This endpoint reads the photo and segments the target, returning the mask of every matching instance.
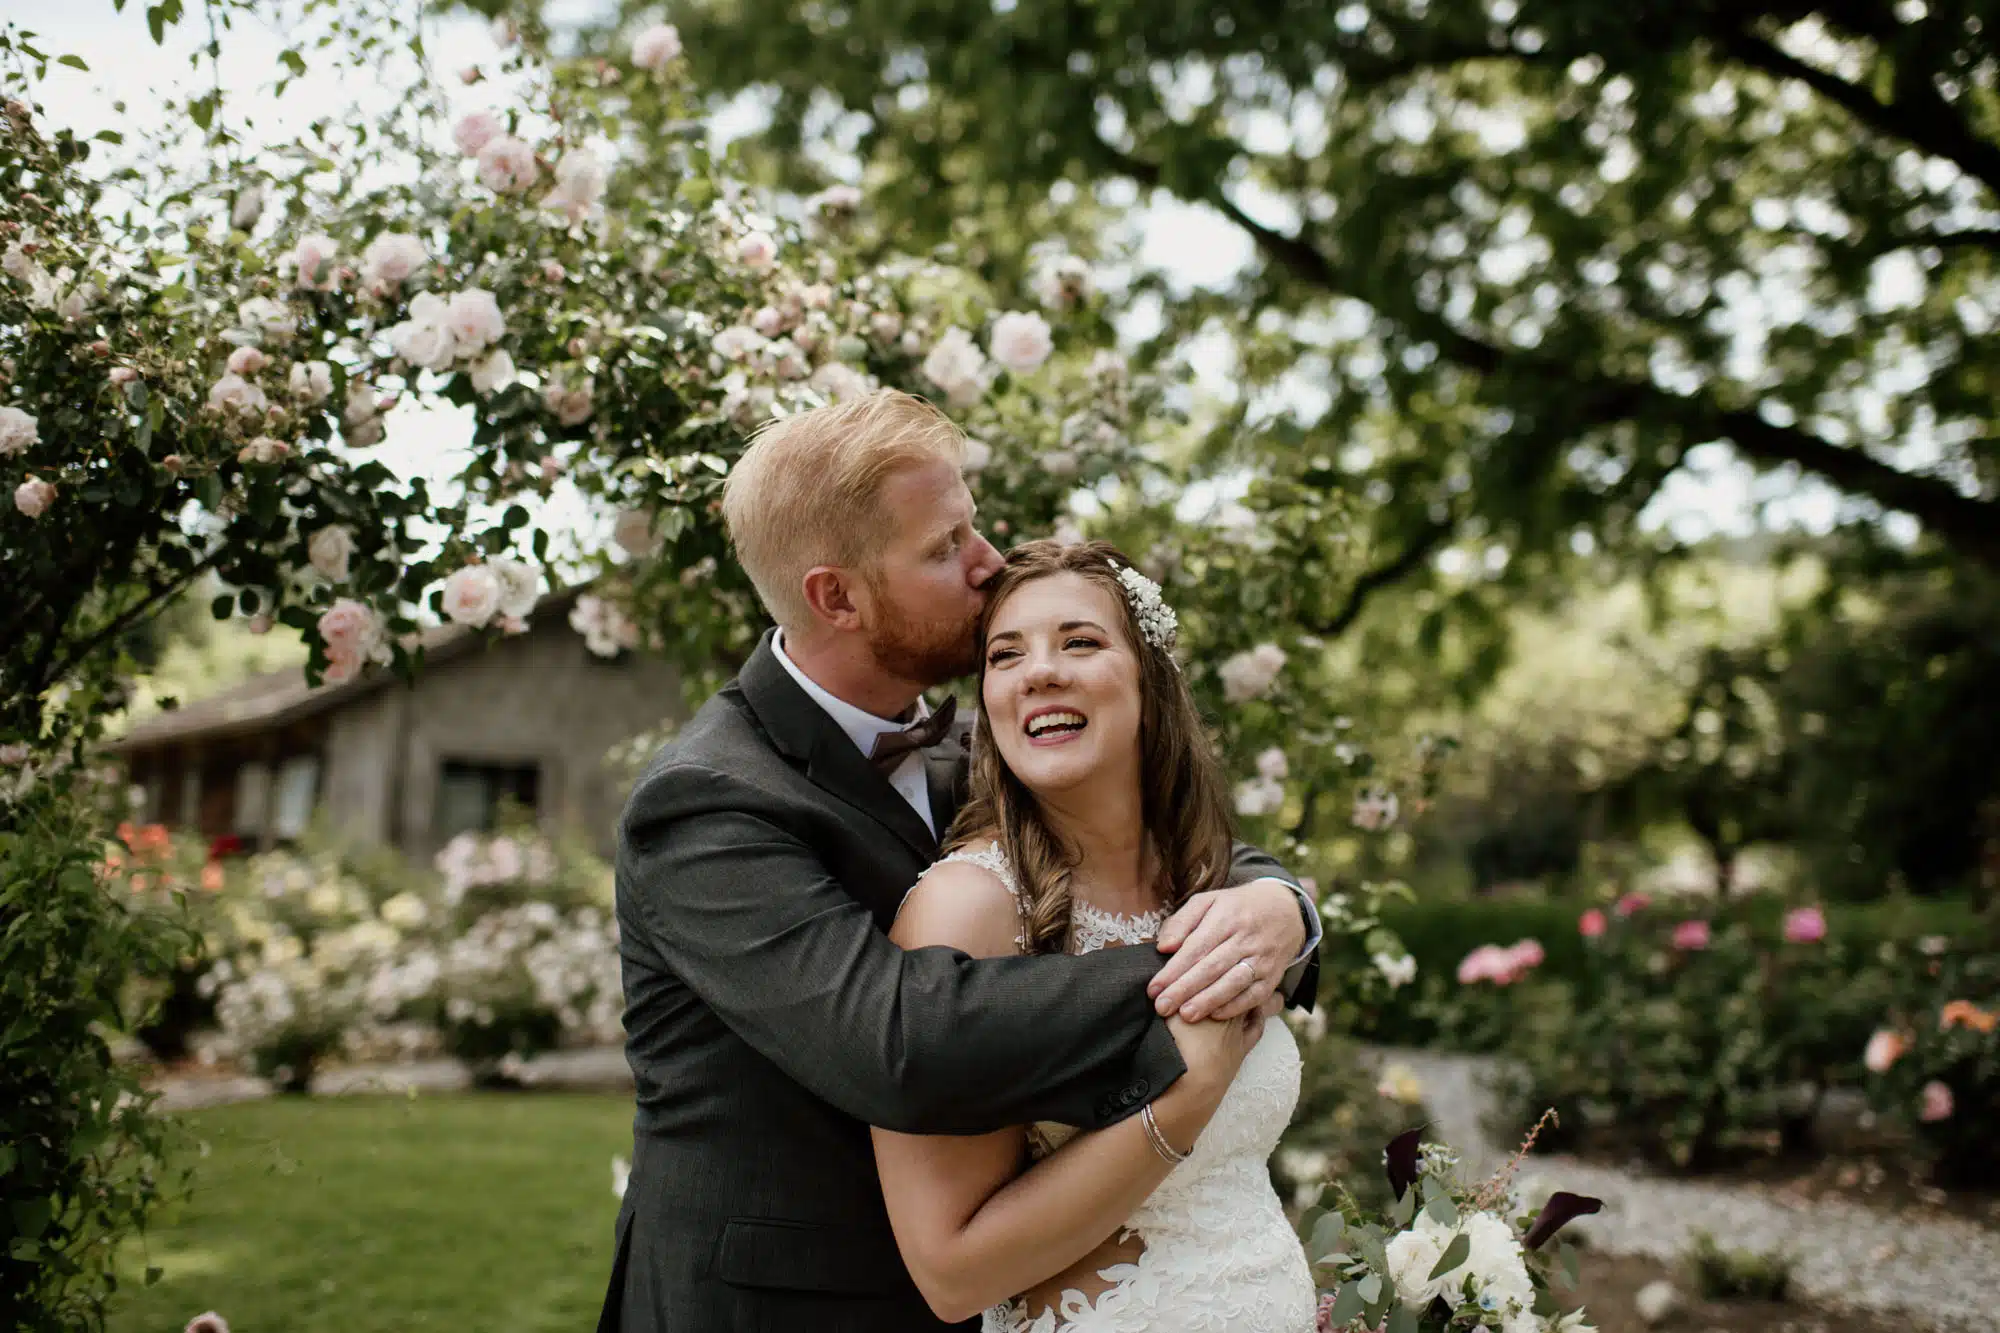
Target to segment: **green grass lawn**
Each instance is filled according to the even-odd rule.
[[[630,1150],[631,1096],[495,1095],[292,1099],[225,1107],[186,1117],[190,1152],[197,1152],[192,1197],[168,1209],[145,1240],[128,1251],[110,1333],[175,1333],[195,1314],[214,1308],[240,1333],[395,1333],[416,1329],[578,1331],[593,1327],[608,1275],[616,1200],[611,1191],[610,1157]],[[148,1261],[165,1272],[151,1289],[139,1283]]]

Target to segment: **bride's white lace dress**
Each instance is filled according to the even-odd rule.
[[[1065,1290],[1058,1307],[1032,1316],[1019,1300],[995,1307],[983,1315],[983,1333],[1313,1333],[1316,1293],[1305,1255],[1269,1179],[1267,1163],[1290,1119],[1299,1095],[1301,1064],[1295,1039],[1282,1019],[1271,1018],[1186,1161],[1177,1166],[1125,1225],[1145,1247],[1135,1262],[1119,1262],[1098,1272],[1112,1286],[1094,1295]],[[1162,924],[1160,916],[1115,917],[1078,903],[1074,909],[1070,953],[1151,941]],[[992,872],[1018,897],[1017,881],[997,843],[955,851],[947,860],[967,860]],[[1078,1131],[1046,1121],[1030,1127],[1030,1151],[1039,1161]]]

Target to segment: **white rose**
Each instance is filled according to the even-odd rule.
[[[1235,790],[1235,808],[1237,813],[1245,817],[1259,817],[1277,812],[1283,806],[1285,795],[1282,783],[1266,778],[1249,779],[1238,784]]]
[[[478,171],[483,185],[499,194],[518,194],[530,188],[539,177],[539,169],[532,147],[514,136],[502,134],[487,142],[478,152]]]
[[[79,324],[87,314],[96,295],[94,287],[88,283],[81,283],[76,286],[62,299],[57,308],[57,313],[67,324]]]
[[[563,426],[576,426],[589,419],[594,410],[594,382],[587,378],[571,388],[558,383],[551,383],[544,388],[544,403]]]
[[[1078,256],[1065,255],[1042,266],[1031,282],[1038,301],[1048,310],[1067,310],[1089,297],[1092,286],[1091,272],[1088,264]]]
[[[454,143],[463,156],[477,156],[491,142],[505,134],[504,123],[499,116],[487,109],[468,113],[458,121],[453,131]]]
[[[505,334],[505,320],[493,294],[485,289],[467,288],[453,295],[447,307],[444,321],[457,342],[460,354],[467,355],[478,352]]]
[[[333,261],[338,252],[336,243],[331,237],[316,234],[302,237],[293,250],[290,259],[296,270],[295,281],[299,287],[315,290],[331,290],[335,285],[335,270]]]
[[[335,525],[322,528],[316,531],[309,540],[308,549],[309,562],[314,569],[331,582],[344,582],[350,575],[350,559],[355,546],[349,529]]]
[[[876,311],[869,319],[870,331],[879,342],[886,344],[897,341],[903,329],[902,315],[893,311]]]
[[[1260,696],[1268,690],[1285,663],[1286,655],[1273,644],[1265,644],[1249,651],[1235,654],[1225,660],[1217,672],[1224,688],[1225,699],[1233,703],[1241,703]]]
[[[493,562],[491,567],[499,585],[499,614],[505,618],[524,620],[533,610],[538,600],[538,575],[534,567],[524,562],[510,559],[501,559]]]
[[[967,438],[965,442],[965,456],[962,470],[969,474],[975,474],[982,471],[990,463],[992,455],[991,447],[982,441],[974,438]]]
[[[949,402],[956,406],[970,406],[985,390],[986,359],[969,333],[962,328],[955,326],[946,330],[925,356],[921,368],[925,377],[946,393]]]
[[[767,338],[758,330],[745,325],[737,324],[723,330],[714,337],[711,344],[713,350],[727,360],[734,362],[744,362],[763,350],[767,343]]]
[[[275,340],[284,340],[297,331],[297,318],[282,301],[267,297],[253,297],[243,303],[239,309],[239,321],[245,329]]]
[[[1400,957],[1394,957],[1386,953],[1379,952],[1371,955],[1371,961],[1392,989],[1398,989],[1414,980],[1417,972],[1417,964],[1414,957],[1406,954]]]
[[[1041,455],[1038,461],[1041,469],[1051,476],[1061,478],[1073,476],[1078,470],[1078,459],[1074,453],[1066,450],[1054,450]]]
[[[830,361],[813,372],[809,380],[810,386],[834,402],[846,401],[872,392],[877,386],[872,378],[843,364]]]
[[[231,373],[222,376],[211,386],[207,401],[210,407],[217,410],[232,409],[245,414],[262,414],[268,405],[266,397],[259,387],[238,375]]]
[[[288,386],[293,397],[314,404],[324,402],[333,393],[333,379],[329,364],[323,360],[295,363],[290,373]]]
[[[227,370],[232,374],[245,377],[257,375],[268,363],[268,357],[259,349],[253,346],[242,346],[232,351],[226,363]]]
[[[471,382],[476,392],[483,396],[489,395],[512,384],[517,376],[517,369],[507,349],[500,348],[494,350],[472,369]]]
[[[995,320],[989,346],[993,359],[1016,374],[1024,374],[1039,368],[1051,355],[1053,347],[1049,326],[1044,318],[1038,314],[1023,312],[1006,312]]]
[[[449,308],[443,297],[425,291],[410,303],[409,318],[388,330],[388,339],[396,355],[417,366],[436,371],[449,369],[459,350],[455,333],[447,322]]]
[[[613,540],[620,548],[633,557],[644,557],[654,553],[659,543],[655,534],[652,516],[643,510],[627,509],[618,515],[614,525]]]
[[[231,210],[231,224],[234,229],[245,232],[251,231],[260,219],[265,203],[265,192],[261,185],[253,184],[239,193]]]
[[[1255,762],[1260,776],[1275,781],[1282,781],[1290,775],[1287,757],[1281,747],[1272,746],[1259,754]]]
[[[443,591],[444,615],[453,622],[477,628],[486,625],[498,610],[501,596],[500,583],[493,570],[485,565],[471,565],[455,571],[446,581]]]
[[[682,54],[683,49],[681,39],[674,25],[661,23],[651,26],[640,32],[633,42],[632,61],[635,67],[650,71],[658,71]]]
[[[1428,1276],[1441,1257],[1449,1237],[1419,1224],[1417,1228],[1397,1233],[1384,1248],[1387,1266],[1399,1299],[1413,1308],[1421,1309],[1443,1293],[1449,1278],[1462,1275],[1462,1269],[1435,1280]],[[1458,1302],[1447,1296],[1447,1301],[1455,1307]]]
[[[14,494],[14,504],[18,512],[30,519],[38,518],[49,506],[55,495],[55,487],[49,482],[30,477],[16,487]]]
[[[363,252],[360,277],[365,286],[380,293],[401,285],[427,263],[428,256],[422,242],[415,236],[403,233],[383,233],[372,240]]]
[[[28,285],[30,289],[28,299],[31,305],[40,308],[51,308],[55,304],[56,283],[45,267],[32,257],[18,241],[9,245],[0,260],[0,270]]]
[[[557,201],[576,218],[598,203],[605,192],[608,181],[608,167],[597,154],[585,147],[566,152],[554,169],[556,186],[551,198]]]
[[[14,406],[0,407],[0,456],[12,456],[20,453],[39,442],[38,418]]]
[[[349,381],[347,396],[342,413],[343,424],[350,427],[360,426],[375,419],[379,411],[379,404],[374,388],[359,379]]]
[[[754,271],[768,270],[775,262],[778,247],[775,239],[765,231],[754,231],[743,237],[737,244],[737,259],[746,267]]]

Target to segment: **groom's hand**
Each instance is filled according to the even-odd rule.
[[[1305,930],[1295,889],[1284,881],[1266,878],[1236,887],[1195,894],[1163,927],[1157,944],[1160,951],[1173,956],[1148,987],[1161,1016],[1177,1012],[1183,1020],[1230,1019],[1249,1013],[1272,996],[1305,943]]]

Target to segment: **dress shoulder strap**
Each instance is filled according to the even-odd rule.
[[[986,870],[998,878],[1015,902],[1019,927],[1015,940],[1017,948],[1026,951],[1026,904],[1008,858],[997,839],[959,847],[940,859],[933,867],[951,862],[966,862]]]

